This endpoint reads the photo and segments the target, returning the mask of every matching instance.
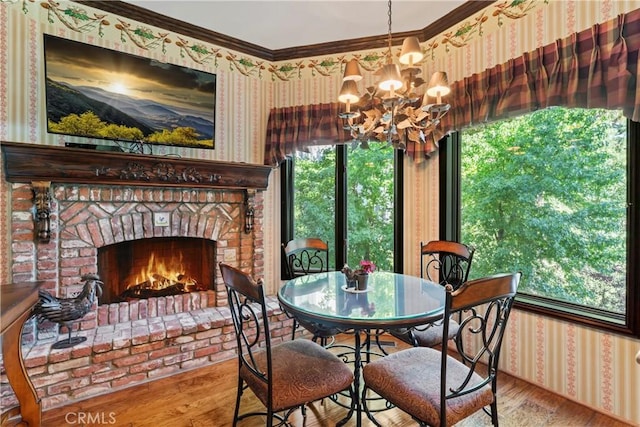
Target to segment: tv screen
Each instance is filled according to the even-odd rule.
[[[45,34],[44,45],[46,88],[47,131],[52,133],[128,142],[214,149],[214,135],[216,86],[216,75],[200,71]]]

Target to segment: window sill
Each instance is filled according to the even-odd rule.
[[[603,330],[608,332],[639,337],[630,325],[626,324],[624,315],[594,308],[582,306],[563,301],[553,300],[539,296],[524,294],[518,294],[514,306],[517,309],[528,312],[542,315],[565,321]]]

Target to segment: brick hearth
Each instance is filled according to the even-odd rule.
[[[14,282],[39,280],[54,295],[65,298],[72,297],[82,286],[80,279],[83,274],[97,272],[97,249],[105,245],[149,237],[195,237],[216,240],[216,263],[224,262],[252,272],[256,278],[263,275],[262,218],[262,192],[257,192],[253,200],[255,229],[250,233],[244,233],[245,191],[230,189],[203,189],[61,184],[52,184],[51,219],[51,237],[48,243],[34,241],[34,195],[30,184],[14,183],[11,190],[12,277]],[[25,326],[23,353],[29,374],[46,409],[234,357],[236,344],[222,280],[218,273],[213,290],[97,306],[78,323],[76,333],[87,337],[87,341],[68,349],[51,350],[52,343],[66,336],[66,331],[38,331],[34,319]],[[291,323],[281,311],[275,299],[270,299],[270,314],[276,340],[290,337]],[[153,212],[169,212],[170,227],[153,227]],[[3,380],[2,407],[15,404],[14,395]]]

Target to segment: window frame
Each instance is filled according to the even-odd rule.
[[[538,296],[518,294],[515,301],[515,308],[528,312],[624,335],[640,338],[640,184],[640,123],[627,120],[627,256],[626,314],[625,315]],[[439,175],[440,207],[440,238],[459,241],[461,226],[461,193],[460,189],[461,177],[461,148],[462,138],[460,132],[455,131],[440,141]]]
[[[348,183],[347,178],[347,164],[348,160],[347,151],[351,145],[339,143],[336,147],[336,182],[335,236],[336,248],[329,248],[334,257],[336,266],[341,266],[346,263],[347,253],[345,236],[347,232],[347,223],[346,219]],[[394,249],[394,272],[399,273],[403,272],[404,208],[404,168],[405,156],[403,150],[393,149],[394,155],[394,233],[393,245]],[[294,238],[294,203],[295,199],[294,176],[295,160],[293,156],[288,156],[280,165],[281,205],[281,243],[285,244]],[[281,279],[287,280],[285,259],[281,256]]]

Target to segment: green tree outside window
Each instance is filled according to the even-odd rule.
[[[473,278],[505,271],[522,271],[524,276],[518,292],[548,297],[619,313],[625,312],[626,272],[626,218],[627,172],[626,119],[618,111],[575,109],[553,107],[523,116],[465,130],[462,135],[462,175],[461,195],[462,241],[476,247],[471,273]]]

